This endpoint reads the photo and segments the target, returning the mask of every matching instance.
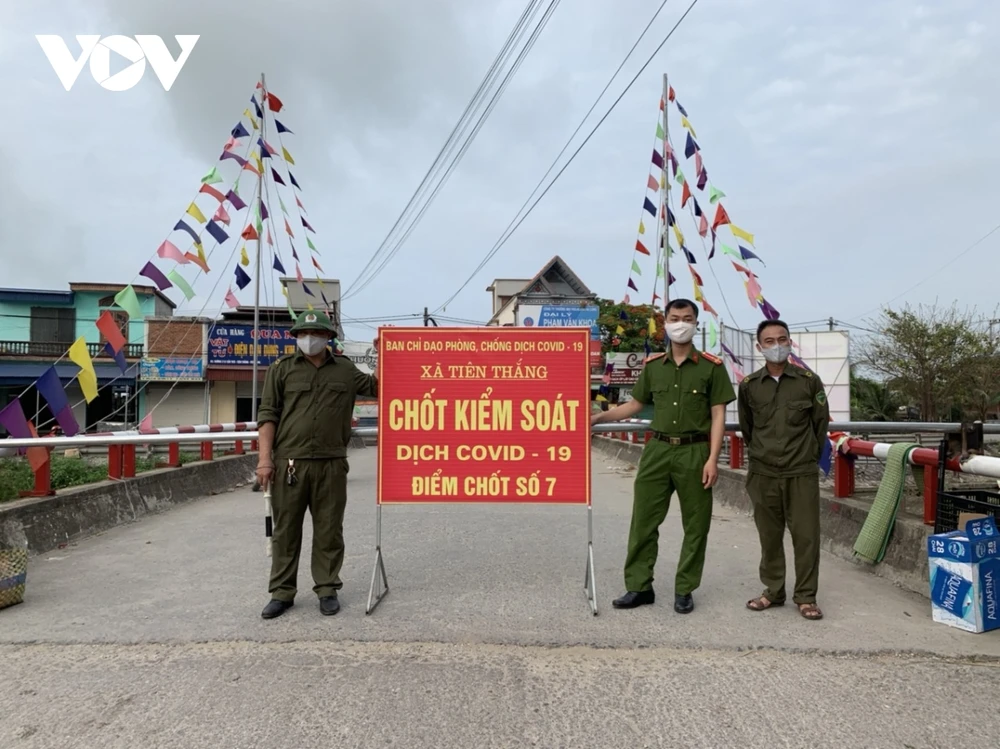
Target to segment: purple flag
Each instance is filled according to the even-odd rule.
[[[253,103],[256,113],[257,119],[263,119],[264,115],[254,95],[251,95],[251,102]]]
[[[0,423],[7,431],[11,437],[19,439],[28,439],[33,437],[19,400],[16,399],[12,401],[0,411]]]
[[[105,353],[110,357],[113,358],[119,368],[123,374],[127,371],[128,365],[122,350],[116,352],[110,343],[105,343],[104,348]]]
[[[293,174],[292,174],[289,169],[290,182],[291,180],[292,185],[301,190],[300,186],[295,179]]]
[[[742,246],[739,246],[739,248],[741,255],[744,260],[755,259],[759,261],[763,262],[756,254]]]
[[[721,347],[724,352],[738,365],[742,367],[743,364],[740,358],[736,356],[734,352],[723,343],[720,343]]]
[[[664,164],[663,159],[660,153],[655,149],[654,149],[652,153],[652,163],[659,168],[662,169]]]
[[[656,217],[656,207],[647,196],[644,200],[643,208],[653,216]]]
[[[246,207],[246,203],[232,190],[230,190],[225,197],[236,210],[241,210]]]
[[[236,283],[241,290],[245,288],[250,283],[251,279],[248,274],[244,271],[240,265],[235,266]]]
[[[693,156],[698,149],[698,145],[694,140],[689,131],[687,134],[685,146],[685,155],[687,159]]]
[[[273,178],[276,183],[284,186],[286,184],[272,165],[271,170]]]
[[[668,225],[673,226],[677,223],[673,213],[669,206],[667,208],[667,215]]]
[[[287,273],[276,253],[273,262],[273,269],[281,273]]]
[[[315,295],[304,282],[302,285],[303,289],[307,295],[315,297]]]
[[[716,249],[716,233],[714,229],[711,230],[712,235],[712,239],[711,250],[708,256],[708,259],[711,260],[714,256]]]
[[[678,100],[675,97],[675,104],[677,107],[679,111],[683,116],[687,117],[688,115],[687,113]]]
[[[261,198],[260,200],[260,212],[262,220],[266,220],[269,218],[269,214],[265,204]]]
[[[242,122],[240,122],[232,129],[231,133],[232,137],[237,138],[245,137],[249,136],[249,133],[244,126]]]
[[[143,268],[139,274],[146,277],[154,282],[160,291],[164,291],[173,285],[162,272],[150,261]]]
[[[668,282],[668,286],[672,285],[676,282],[676,278],[674,277],[672,273],[669,274]]]
[[[280,133],[289,132],[287,133],[295,134],[275,118],[274,121],[277,127],[277,132]]]
[[[271,154],[268,149],[261,137],[258,137],[258,144],[261,150],[261,154],[260,154],[262,158],[271,158]]]
[[[686,247],[682,245],[681,248],[685,255],[689,264],[696,264],[696,260],[694,256]]]
[[[708,179],[707,170],[703,167],[701,171],[698,176],[698,179],[696,185],[699,190],[704,190],[706,184]]]
[[[179,220],[173,229],[187,232],[192,238],[195,243],[200,243],[200,238],[198,234],[187,224],[183,220]]]
[[[229,159],[235,160],[241,167],[246,165],[247,161],[242,157],[235,153],[231,151],[224,151],[219,159],[220,161],[224,160]]]
[[[695,197],[693,195],[692,197],[694,209],[694,214],[699,217],[703,215],[703,212]]]
[[[291,246],[292,248],[292,252],[293,258],[297,261],[299,261],[299,256],[298,256],[295,248],[293,243],[290,241]]]
[[[227,233],[213,220],[206,225],[206,229],[208,232],[220,245],[227,241],[229,237]]]
[[[779,319],[780,313],[765,300],[761,300],[760,305],[762,312],[767,319],[772,320]]]
[[[61,380],[54,365],[46,369],[36,382],[35,385],[37,391],[43,397],[53,414],[56,413],[69,405]]]
[[[62,430],[66,436],[74,436],[80,432],[79,426],[74,414],[71,406],[67,405],[66,407],[54,413],[54,417]]]

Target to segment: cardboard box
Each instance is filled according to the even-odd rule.
[[[934,621],[971,632],[978,633],[1000,628],[1000,533],[992,516],[968,520],[963,530],[928,536],[928,555],[932,617]]]

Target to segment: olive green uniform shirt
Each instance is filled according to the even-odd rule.
[[[789,363],[777,382],[763,367],[745,378],[739,385],[738,411],[741,431],[748,448],[749,472],[774,477],[787,477],[807,475],[817,472],[823,444],[830,420],[829,409],[824,387],[819,378],[811,372]]]
[[[361,372],[349,358],[328,353],[326,360],[319,368],[310,363],[300,351],[275,361],[267,370],[257,421],[258,425],[273,421],[277,425],[273,448],[275,459],[322,459],[345,458],[351,435],[351,424],[356,395],[378,397],[377,377]]]
[[[737,398],[721,360],[692,348],[689,356],[678,366],[669,353],[652,356],[646,362],[632,391],[632,398],[644,404],[652,404],[654,409],[651,425],[652,430],[672,437],[699,434],[709,434],[711,430],[711,406],[726,405]]]

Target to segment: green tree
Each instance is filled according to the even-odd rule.
[[[947,309],[920,306],[915,310],[905,307],[901,310],[887,309],[869,323],[873,335],[860,343],[860,360],[866,368],[877,374],[905,401],[919,405],[922,420],[934,421],[954,412],[978,416],[1000,392],[997,377],[997,364],[1000,360],[1000,350],[996,338],[974,311],[959,311],[954,305]]]
[[[648,337],[648,321],[652,316],[655,321],[656,332],[649,346],[654,349],[662,349],[664,342],[664,317],[662,312],[649,305],[634,305],[619,303],[606,299],[598,300],[599,308],[598,324],[601,336],[602,348],[603,353],[614,351],[626,353],[643,351]]]
[[[858,421],[876,421],[883,422],[896,420],[899,407],[905,405],[899,395],[888,382],[879,381],[857,374],[852,366],[851,376],[851,419]]]

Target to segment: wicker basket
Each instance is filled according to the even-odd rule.
[[[28,552],[27,549],[0,549],[0,609],[15,605],[23,602],[25,589]]]

